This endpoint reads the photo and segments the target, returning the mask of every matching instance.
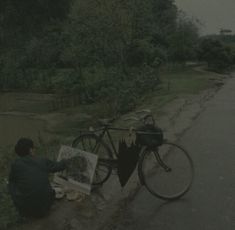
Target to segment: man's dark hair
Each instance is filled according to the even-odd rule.
[[[34,148],[34,144],[32,140],[28,138],[20,138],[15,146],[15,150],[16,154],[22,157],[23,156],[29,155],[30,153],[30,149],[33,148]]]

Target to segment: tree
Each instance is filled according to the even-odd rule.
[[[184,13],[180,12],[179,13],[175,30],[169,38],[169,59],[174,62],[177,62],[184,63],[187,61],[196,59],[196,55],[198,43],[199,38],[198,27],[196,23],[193,19],[189,19]]]
[[[210,38],[203,38],[200,43],[200,45],[198,51],[198,56],[199,60],[207,62],[209,68],[211,68],[218,71],[222,71],[232,65],[233,59],[233,55],[231,49],[223,44],[221,41]]]
[[[75,89],[85,89],[86,94],[99,95],[98,88],[101,83],[111,89],[115,88],[115,92],[119,92],[121,87],[128,87],[128,91],[138,92],[138,83],[143,86],[143,91],[156,83],[159,65],[167,61],[184,61],[192,57],[196,37],[196,29],[190,21],[177,20],[178,14],[174,0],[56,0],[26,0],[22,2],[17,0],[3,0],[0,4],[0,52],[0,82],[7,87],[20,88],[39,87],[53,89],[63,84],[69,87],[76,85]],[[66,80],[70,84],[65,84]]]
[[[16,29],[20,32],[27,33],[33,33],[35,32],[52,20],[61,20],[65,18],[69,11],[71,1],[67,0],[33,0],[35,1],[27,0],[22,1],[14,0],[4,0],[1,3],[1,8],[0,13],[2,18],[3,18],[2,22],[2,26],[7,30],[11,30]]]

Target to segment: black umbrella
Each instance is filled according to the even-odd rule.
[[[117,170],[119,178],[120,183],[122,187],[124,187],[135,169],[138,161],[139,153],[141,149],[141,148],[133,143],[129,146],[128,147],[125,141],[126,140],[121,140],[120,142],[119,140],[119,145],[118,166],[118,170]]]

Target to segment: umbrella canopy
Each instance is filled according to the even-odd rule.
[[[129,146],[128,147],[125,140],[121,140],[119,141],[118,162],[118,169],[117,171],[120,183],[122,187],[124,187],[135,169],[137,164],[139,155],[141,149],[142,148],[133,143]]]

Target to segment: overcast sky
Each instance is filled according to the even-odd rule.
[[[200,20],[203,25],[201,29],[201,33],[205,34],[218,33],[221,28],[227,29],[231,29],[235,34],[235,0],[175,0],[176,4],[179,8],[184,10],[187,14],[196,18]]]

